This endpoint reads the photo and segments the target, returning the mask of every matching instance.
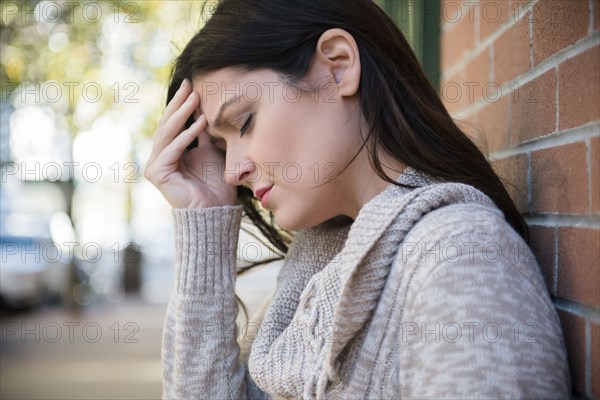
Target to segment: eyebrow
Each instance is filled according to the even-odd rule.
[[[224,112],[227,107],[233,103],[238,101],[241,97],[241,95],[238,95],[228,100],[222,104],[217,114],[217,116],[215,120],[215,128],[219,128],[223,123],[222,119],[223,115]]]

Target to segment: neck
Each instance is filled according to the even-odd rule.
[[[348,169],[347,182],[347,199],[344,203],[345,207],[343,214],[355,220],[362,207],[368,202],[386,189],[391,184],[376,174],[369,162],[366,149],[363,150]],[[406,167],[406,166],[391,157],[382,155],[380,151],[380,160],[382,168],[386,175],[396,181]]]

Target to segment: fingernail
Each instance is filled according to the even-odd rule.
[[[182,88],[187,85],[187,79],[184,79],[181,84],[180,87],[181,88]]]

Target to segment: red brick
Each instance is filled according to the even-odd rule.
[[[449,113],[453,113],[464,110],[468,105],[468,88],[465,84],[465,70],[461,68],[458,72],[451,76],[442,80],[441,85],[441,98]]]
[[[591,168],[590,168],[592,176],[591,175],[592,208],[592,212],[596,213],[600,212],[600,138],[596,137],[591,140]]]
[[[530,70],[530,50],[529,15],[528,11],[524,17],[500,36],[494,44],[494,70],[495,72],[494,81],[501,85]]]
[[[600,263],[600,230],[583,228],[560,227],[558,233],[558,273],[557,290],[558,296],[587,304],[596,307],[600,307]]]
[[[516,88],[511,94],[512,119],[511,138],[511,144],[517,144],[527,140],[550,134],[556,130],[556,71],[551,69],[534,80]]]
[[[593,121],[600,120],[600,72],[600,46],[597,46],[585,52],[564,62],[558,66],[559,76],[559,129],[561,130],[582,125],[588,122]]]
[[[493,167],[496,173],[500,178],[516,206],[519,211],[523,213],[528,211],[528,188],[527,184],[528,156],[527,154],[522,154],[497,161],[493,162]]]
[[[483,132],[487,145],[487,151],[492,152],[507,148],[509,137],[509,118],[510,96],[504,96],[499,100],[489,104],[478,112],[478,118],[479,124]]]
[[[554,274],[555,270],[555,255],[556,249],[555,242],[556,228],[540,226],[530,226],[530,246],[532,251],[536,257],[544,278],[548,290],[551,294],[556,295],[555,286],[555,278]]]
[[[479,5],[471,0],[442,0],[440,13],[442,20],[442,26],[444,30],[451,29],[457,25],[459,21],[465,20],[473,24],[476,22],[477,13],[479,10]]]
[[[466,7],[461,8],[461,19],[457,21],[454,20],[455,14],[455,5],[461,3],[454,1],[447,2],[448,6],[442,5],[442,19],[447,30],[443,31],[441,39],[441,66],[442,72],[461,60],[467,52],[473,49],[475,44],[475,19]],[[448,12],[448,15],[443,14]]]
[[[468,103],[471,104],[480,99],[483,93],[483,89],[490,81],[490,48],[487,48],[481,53],[466,66],[466,80],[469,84],[464,86],[464,90]]]
[[[596,30],[600,28],[600,0],[594,0],[593,3],[593,29]]]
[[[510,13],[509,6],[509,2],[505,0],[481,0],[478,8],[480,15],[479,19],[480,23],[480,40],[483,40],[493,33],[509,20]]]
[[[588,203],[588,188],[586,146],[584,141],[532,152],[531,164],[532,184],[532,202],[531,206],[532,212],[549,213],[556,213],[587,214],[589,209]]]
[[[530,0],[512,0],[510,5],[511,13],[515,16],[521,15],[518,13],[523,11],[521,8],[525,6],[529,1]]]
[[[562,49],[573,44],[578,40],[587,34],[589,23],[588,1],[543,0],[539,0],[533,8],[532,26],[533,30],[533,51],[534,65],[538,64],[545,59]]]
[[[585,335],[585,320],[581,317],[558,309],[558,314],[560,318],[567,352],[573,390],[577,395],[582,396],[585,394],[585,344],[586,340]]]
[[[592,398],[596,399],[600,399],[600,325],[592,323],[591,326],[591,369],[592,391]]]

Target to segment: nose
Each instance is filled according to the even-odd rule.
[[[225,168],[225,181],[228,185],[235,186],[239,186],[251,182],[252,178],[256,175],[257,167],[255,163],[245,155],[236,157],[236,153],[229,147],[226,153]]]

